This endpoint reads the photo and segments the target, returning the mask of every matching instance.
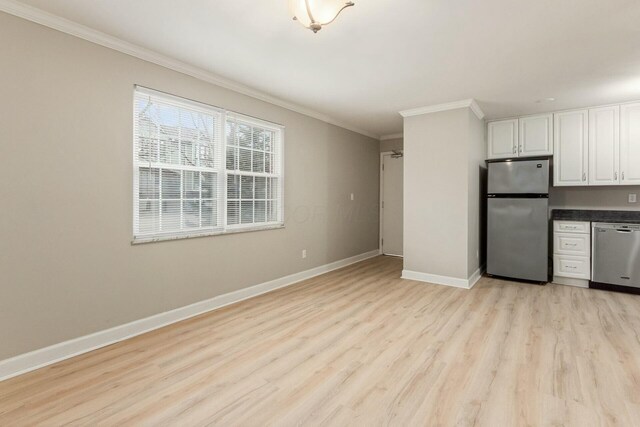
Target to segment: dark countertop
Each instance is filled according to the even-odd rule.
[[[619,223],[640,223],[640,211],[620,211],[598,210],[580,210],[558,209],[552,209],[551,220],[580,221],[600,222]]]

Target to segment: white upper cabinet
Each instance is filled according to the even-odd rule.
[[[621,106],[621,124],[620,147],[620,175],[622,185],[640,185],[640,103],[634,103]]]
[[[607,106],[589,110],[589,185],[617,185],[620,181],[620,106]]]
[[[518,154],[520,157],[541,156],[553,155],[553,114],[542,114],[533,116],[523,117],[519,119],[519,145]]]
[[[491,122],[488,123],[488,159],[499,159],[504,158],[517,157],[518,143],[518,122],[517,118],[512,120],[506,120]]]
[[[588,161],[588,110],[573,111],[558,113],[554,114],[554,138],[555,146],[554,150],[555,154],[554,159],[554,186],[584,186],[588,185],[588,172],[589,168]]]
[[[517,119],[496,121],[488,123],[488,159],[542,156],[553,155],[553,178],[554,186],[595,186],[640,185],[640,101],[628,104],[597,107],[586,109],[528,116]]]

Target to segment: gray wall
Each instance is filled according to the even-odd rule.
[[[483,120],[478,119],[472,110],[468,109],[469,132],[468,143],[468,160],[469,164],[468,171],[468,237],[467,274],[470,278],[484,263],[485,239],[485,232],[486,192],[485,188],[486,178],[486,168],[487,146],[485,138],[485,124]]]
[[[486,149],[484,123],[468,108],[404,118],[404,139],[405,159],[404,180],[405,184],[404,199],[404,266],[406,270],[467,280],[484,263],[484,193]]]
[[[397,138],[399,139],[386,140],[380,141],[380,152],[387,152],[395,150],[400,150],[404,149],[403,138]]]
[[[633,193],[640,197],[640,186],[630,186],[618,187],[610,186],[608,187],[553,187],[550,191],[550,204],[551,208],[565,208],[621,210],[636,210],[640,209],[640,203],[628,204],[628,194]]]
[[[0,344],[0,360],[15,355],[125,323],[378,248],[379,141],[204,82],[0,12],[0,172],[3,213],[0,217]],[[285,220],[285,229],[132,246],[132,96],[135,83],[285,125]],[[301,259],[301,249],[308,249],[308,259]],[[355,201],[350,202],[349,193],[355,193]]]
[[[404,118],[404,269],[412,271],[464,279],[468,278],[467,248],[468,244],[469,180],[468,166],[469,146],[469,118],[468,109],[458,109]]]

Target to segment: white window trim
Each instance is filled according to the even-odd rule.
[[[135,85],[133,92],[133,116],[134,120],[133,131],[133,231],[132,244],[139,244],[213,236],[278,229],[285,228],[284,218],[285,142],[285,126],[257,118],[166,93],[141,86]],[[200,229],[189,231],[160,232],[155,234],[135,236],[139,219],[138,204],[139,171],[142,163],[147,167],[154,168],[158,167],[165,168],[172,166],[164,163],[149,162],[139,162],[137,158],[136,146],[137,128],[135,117],[135,96],[137,92],[187,105],[191,108],[206,114],[216,112],[221,115],[221,123],[218,130],[221,143],[218,150],[220,170],[219,171],[222,193],[219,198],[222,212],[222,226],[209,229]],[[234,119],[269,130],[276,132],[278,136],[279,159],[280,167],[279,173],[240,172],[234,175],[277,177],[279,182],[278,215],[279,220],[271,222],[227,225],[227,177],[229,173],[226,166],[227,141],[226,136],[226,125],[228,119]],[[208,168],[186,166],[181,169],[212,171]]]

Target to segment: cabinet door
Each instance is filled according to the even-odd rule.
[[[560,113],[556,113],[554,117],[554,186],[584,186],[588,185],[588,110],[579,110]]]
[[[562,255],[554,255],[554,274],[555,276],[589,280],[591,279],[590,262],[590,258],[586,257]]]
[[[491,122],[488,123],[488,159],[495,159],[517,157],[518,131],[518,122],[517,118],[512,120],[506,120]]]
[[[621,180],[621,185],[640,185],[640,103],[636,103],[621,106],[620,164]]]
[[[544,114],[542,115],[531,116],[519,118],[519,157],[553,155],[553,114]]]
[[[620,161],[620,110],[619,106],[614,106],[610,107],[602,107],[589,110],[589,185],[618,185],[620,181],[619,171]]]

